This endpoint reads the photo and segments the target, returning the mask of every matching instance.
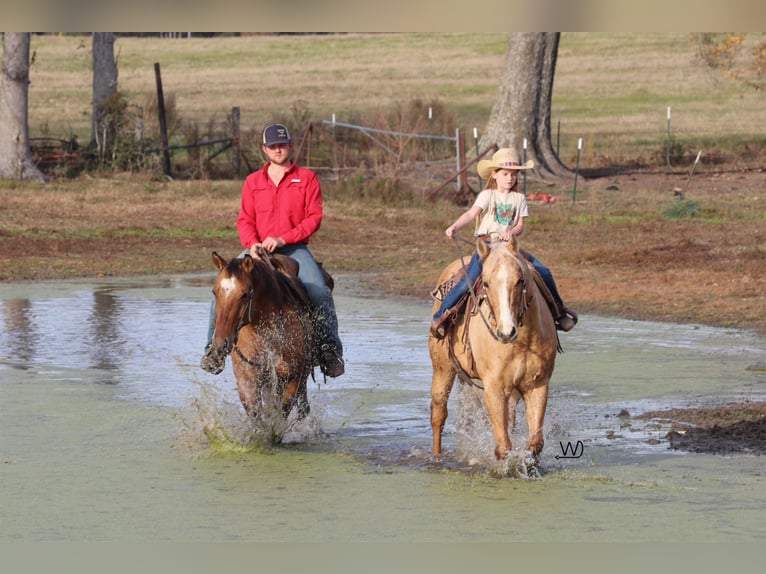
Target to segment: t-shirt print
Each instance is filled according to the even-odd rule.
[[[508,225],[512,224],[516,216],[517,208],[514,204],[497,204],[495,207],[495,218],[496,222],[502,225]]]

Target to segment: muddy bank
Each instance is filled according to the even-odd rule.
[[[720,406],[692,408],[678,408],[645,412],[635,418],[646,420],[651,419],[656,420],[661,424],[671,425],[666,437],[671,449],[702,453],[717,454],[749,453],[760,456],[766,452],[766,402],[754,402],[752,403],[731,403]]]

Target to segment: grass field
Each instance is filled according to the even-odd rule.
[[[145,106],[155,93],[154,63],[160,63],[165,95],[174,97],[177,111],[183,121],[203,124],[226,116],[234,105],[241,108],[243,129],[257,130],[277,116],[287,121],[299,113],[318,123],[335,115],[338,121],[372,117],[376,112],[416,100],[440,102],[462,130],[483,130],[493,103],[509,36],[501,34],[396,34],[297,35],[175,39],[119,37],[115,49],[119,70],[119,87],[134,105]],[[764,96],[722,76],[713,74],[695,61],[693,43],[689,34],[562,33],[554,86],[552,128],[564,161],[574,163],[578,138],[583,138],[582,166],[601,165],[610,161],[653,157],[661,153],[667,134],[667,107],[672,107],[671,134],[692,156],[700,147],[744,157],[743,148],[763,150],[766,119]],[[29,125],[32,136],[77,137],[81,143],[89,140],[91,88],[91,41],[89,36],[33,36]]]

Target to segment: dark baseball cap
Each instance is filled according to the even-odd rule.
[[[291,138],[288,130],[283,124],[273,124],[265,128],[263,132],[263,145],[267,147],[278,144],[291,144]]]

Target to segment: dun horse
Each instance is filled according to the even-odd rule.
[[[300,419],[309,414],[306,384],[315,364],[313,349],[314,341],[309,302],[303,285],[297,277],[297,267],[294,261],[285,256],[264,253],[258,259],[248,255],[228,262],[213,251],[212,260],[219,272],[213,288],[216,309],[215,328],[212,345],[225,355],[230,353],[240,399],[247,415],[255,417],[267,397],[265,392],[281,394],[282,413],[286,417],[295,406]]]
[[[430,336],[429,349],[433,367],[431,394],[431,423],[433,435],[433,455],[439,455],[442,449],[442,434],[447,416],[447,403],[456,375],[464,382],[474,382],[483,388],[483,399],[490,419],[495,445],[495,455],[498,460],[506,458],[513,448],[508,434],[515,422],[515,409],[520,397],[524,401],[528,432],[527,448],[536,460],[544,445],[543,426],[549,386],[559,345],[553,317],[533,275],[534,270],[519,252],[517,240],[514,236],[510,242],[487,245],[483,240],[477,240],[477,248],[483,260],[478,308],[471,308],[471,303],[443,340]],[[439,285],[454,274],[464,263],[457,259],[445,269],[439,280]],[[436,300],[434,310],[439,306]]]

